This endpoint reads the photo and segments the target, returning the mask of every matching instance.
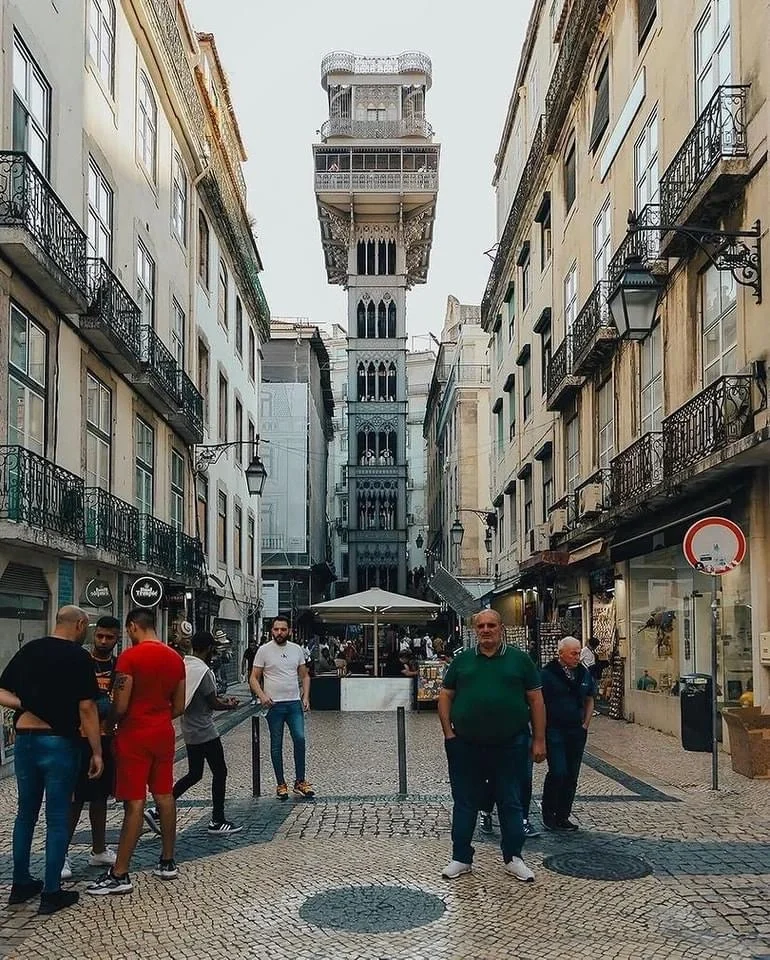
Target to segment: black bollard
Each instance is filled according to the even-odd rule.
[[[405,728],[405,709],[402,705],[397,708],[397,737],[398,757],[399,797],[406,797],[407,793],[406,739]]]
[[[259,797],[261,793],[260,747],[260,737],[259,714],[252,715],[251,723],[252,727],[251,748],[252,774],[252,793],[253,797]]]

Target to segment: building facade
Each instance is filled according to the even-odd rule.
[[[759,260],[757,238],[732,239],[724,248],[707,237],[708,230],[749,231],[765,212],[767,191],[766,6],[713,0],[674,4],[642,0],[535,2],[496,161],[499,245],[482,304],[482,322],[490,337],[492,381],[492,490],[498,513],[495,564],[516,583],[495,601],[508,620],[529,625],[545,659],[562,632],[597,636],[614,665],[601,684],[612,713],[678,733],[680,676],[709,671],[711,581],[688,566],[681,551],[684,532],[697,518],[714,514],[738,521],[750,540],[748,556],[720,582],[717,683],[727,706],[752,689],[756,703],[766,704],[770,677],[761,659],[760,635],[768,630],[768,438],[765,367],[769,345],[758,287],[769,279]],[[620,337],[607,304],[631,256],[663,287],[654,325],[637,343]],[[519,552],[517,569],[505,545],[514,541]],[[628,209],[635,211],[634,231],[628,231]]]
[[[329,117],[321,129],[322,142],[314,145],[315,189],[327,278],[347,288],[347,403],[348,461],[345,481],[348,492],[348,568],[350,593],[376,586],[404,593],[407,585],[407,457],[406,292],[427,278],[438,183],[439,147],[432,141],[432,130],[426,118],[425,101],[431,82],[431,64],[423,53],[406,53],[396,57],[361,57],[346,53],[333,53],[324,58],[321,69],[322,85],[328,96]]]
[[[427,453],[423,433],[423,426],[428,396],[436,354],[431,350],[409,350],[407,354],[406,366],[407,376],[407,420],[406,449],[408,470],[407,478],[407,592],[421,598],[427,585],[425,547],[427,528],[426,496],[427,492]]]
[[[201,274],[216,276],[217,262],[227,267],[219,295],[243,308],[243,329],[252,329],[255,346],[268,335],[268,313],[257,275],[261,265],[247,221],[239,136],[212,39],[195,35],[182,4],[151,0],[127,6],[107,0],[54,7],[4,0],[1,19],[5,51],[1,101],[0,254],[0,370],[5,382],[0,402],[0,668],[24,641],[50,630],[58,605],[79,602],[94,618],[105,612],[121,616],[135,602],[129,589],[140,575],[153,575],[163,587],[159,620],[162,637],[169,638],[182,617],[210,627],[232,585],[233,562],[219,565],[222,587],[211,581],[214,507],[201,508],[197,453],[210,432],[210,367],[203,378],[198,345],[206,338],[214,355],[231,365],[232,350],[199,296]],[[255,550],[234,589],[256,605],[259,555]],[[249,508],[242,473],[232,467],[217,474],[233,496],[242,496],[244,531]],[[256,366],[252,385],[242,385],[243,405],[256,415]],[[207,223],[208,246],[201,245],[200,217]],[[222,318],[234,325],[230,306]]]

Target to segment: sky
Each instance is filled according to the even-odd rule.
[[[392,55],[415,48],[430,55],[433,65],[433,85],[426,101],[426,113],[441,146],[440,185],[428,283],[413,288],[407,299],[407,329],[410,349],[428,349],[427,330],[440,335],[449,294],[464,303],[480,304],[492,262],[483,254],[496,242],[493,178],[494,164],[531,6],[530,0],[475,0],[470,4],[453,0],[393,0],[375,5],[347,0],[287,0],[270,4],[253,0],[185,0],[195,30],[213,33],[231,88],[232,98],[249,159],[245,167],[249,212],[255,217],[257,241],[265,269],[261,279],[273,316],[303,317],[328,329],[333,322],[346,323],[346,294],[342,287],[327,284],[315,206],[311,145],[328,113],[326,96],[320,84],[321,56],[334,50],[349,50],[361,55]]]

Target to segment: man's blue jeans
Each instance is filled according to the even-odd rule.
[[[542,797],[542,814],[544,823],[548,826],[561,823],[569,819],[577,787],[578,777],[587,737],[587,731],[582,726],[568,729],[546,728],[546,743],[548,770],[545,779]]]
[[[31,845],[44,794],[46,801],[46,848],[44,891],[48,893],[58,891],[61,885],[60,876],[69,843],[69,822],[72,798],[81,760],[80,745],[78,741],[55,735],[17,733],[14,752],[14,762],[18,793],[18,810],[13,832],[13,884],[27,884],[31,882],[30,867]]]
[[[452,858],[463,863],[472,863],[474,851],[471,842],[476,826],[479,810],[483,808],[486,790],[490,790],[498,809],[503,858],[506,863],[521,855],[524,838],[522,806],[522,788],[528,775],[529,731],[525,731],[503,744],[481,744],[454,737],[445,741],[453,800],[452,837]]]
[[[305,781],[305,731],[303,706],[300,700],[275,702],[268,711],[266,717],[270,733],[271,749],[271,758],[278,785],[285,783],[283,760],[284,723],[288,726],[293,745],[296,781]]]

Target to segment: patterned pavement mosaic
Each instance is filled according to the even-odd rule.
[[[451,802],[442,743],[435,715],[422,713],[407,716],[409,789],[399,800],[395,715],[312,713],[308,719],[309,774],[318,792],[317,801],[275,801],[262,724],[262,798],[251,799],[251,723],[246,710],[225,718],[224,742],[230,770],[227,813],[245,828],[230,838],[207,836],[209,776],[179,802],[178,881],[155,881],[148,869],[158,857],[159,841],[146,832],[134,862],[132,896],[82,899],[75,908],[39,920],[32,907],[0,908],[0,956],[9,960],[184,960],[188,958],[298,960],[538,960],[572,958],[740,960],[770,956],[770,912],[766,904],[770,869],[770,785],[737,777],[722,758],[722,790],[709,792],[709,756],[684,753],[676,741],[652,731],[599,718],[593,726],[574,811],[582,829],[574,835],[546,834],[528,842],[524,856],[536,872],[535,884],[522,885],[503,873],[497,834],[477,836],[474,873],[449,883],[439,876],[448,858]],[[15,807],[14,780],[0,781],[0,895],[5,901],[10,883],[10,833]],[[74,886],[80,890],[98,872],[85,866],[89,836],[84,816],[73,847]],[[116,841],[122,812],[114,807],[107,823],[110,842]],[[535,797],[542,786],[543,768],[537,767]],[[39,865],[43,838],[36,835],[35,855]],[[287,743],[287,774],[293,768]]]

